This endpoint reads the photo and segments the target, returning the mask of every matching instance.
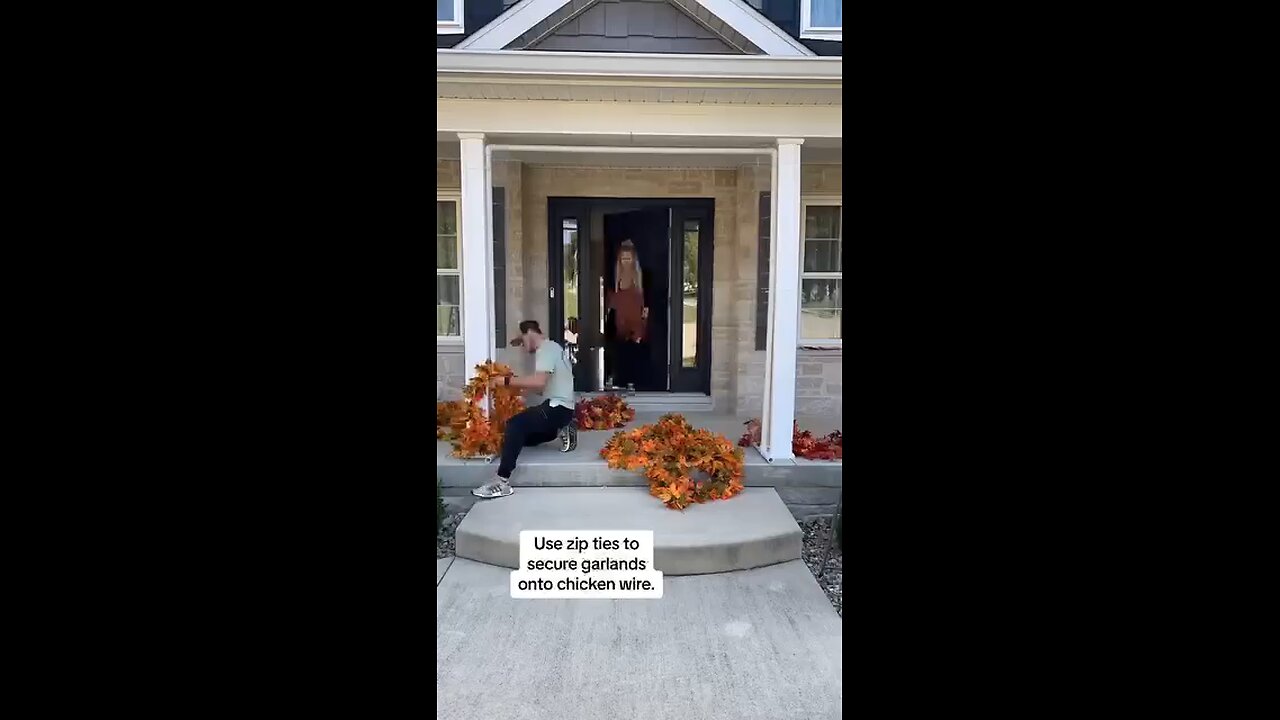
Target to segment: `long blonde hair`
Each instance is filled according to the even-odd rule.
[[[620,289],[620,282],[622,269],[621,256],[624,252],[628,252],[633,256],[634,278],[634,285],[643,292],[643,275],[636,250],[634,245],[630,240],[626,240],[620,245],[618,255],[615,260],[615,292]]]

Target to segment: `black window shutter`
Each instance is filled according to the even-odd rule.
[[[756,321],[755,350],[766,350],[767,345],[768,313],[768,296],[770,281],[769,275],[770,263],[770,226],[771,198],[769,192],[762,192],[759,196],[758,266],[758,284],[756,304]]]
[[[494,272],[493,285],[494,289],[495,331],[495,347],[500,349],[504,347],[505,321],[506,314],[505,299],[505,192],[503,187],[492,187],[493,205],[493,236],[494,246],[493,250]]]

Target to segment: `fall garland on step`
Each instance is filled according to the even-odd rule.
[[[463,401],[437,402],[436,420],[437,432],[437,439],[451,440],[457,438],[465,424],[467,417],[466,407],[467,403]]]
[[[503,435],[507,421],[525,408],[518,389],[506,387],[490,388],[489,383],[491,377],[513,374],[507,365],[490,361],[476,366],[476,374],[463,390],[464,400],[437,404],[437,439],[450,439],[453,449],[453,455],[462,458],[486,457],[499,454]],[[481,408],[484,399],[488,393],[492,394],[492,407],[489,417],[485,416]]]
[[[796,420],[793,425],[793,454],[802,458],[818,460],[842,460],[842,432],[838,430],[820,438],[815,437],[810,431],[801,431]],[[759,419],[753,419],[746,422],[747,428],[737,445],[744,447],[759,445],[761,436],[761,425]]]
[[[743,451],[734,447],[729,439],[704,429],[695,429],[680,414],[666,414],[657,423],[615,433],[600,452],[610,468],[642,471],[649,482],[650,493],[672,508],[683,509],[691,504],[731,497],[743,490]]]
[[[603,430],[620,428],[635,418],[635,410],[629,406],[622,398],[616,395],[606,395],[590,398],[584,398],[578,401],[575,406],[575,420],[578,430]]]

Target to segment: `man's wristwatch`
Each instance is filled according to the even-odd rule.
[[[504,376],[504,386],[510,386],[511,378],[511,376],[507,375],[509,376]]]

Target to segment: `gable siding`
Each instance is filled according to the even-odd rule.
[[[624,34],[617,34],[620,20],[615,20],[613,36],[606,33],[604,13],[589,19],[585,30],[580,26],[584,8],[593,5],[593,0],[572,0],[505,49],[519,49],[697,53],[722,54],[739,52],[728,46],[735,44],[750,54],[760,54],[759,50],[726,25],[721,31],[734,42],[727,43],[697,24],[693,30],[668,12],[653,11],[651,28],[647,10],[638,11],[635,29],[627,19]],[[744,0],[751,6],[789,35],[819,55],[842,56],[842,42],[808,40],[799,37],[800,0]],[[453,47],[515,5],[519,0],[464,0],[464,34],[437,35],[437,48]],[[666,0],[600,0],[600,4],[664,4]],[[670,0],[675,4],[691,7],[690,13],[700,14],[698,4],[690,0]],[[559,39],[546,38],[535,47],[530,46],[554,29]],[[556,28],[577,13],[563,28]],[[586,38],[571,43],[567,38]],[[613,38],[606,41],[592,38]]]
[[[735,33],[731,36],[743,49],[737,48],[687,15],[667,0],[598,0],[576,13],[556,13],[507,47],[512,48],[522,47],[533,50],[715,54],[743,54],[744,48],[747,52],[760,53],[759,49]],[[566,4],[566,9],[578,4],[581,0]]]

